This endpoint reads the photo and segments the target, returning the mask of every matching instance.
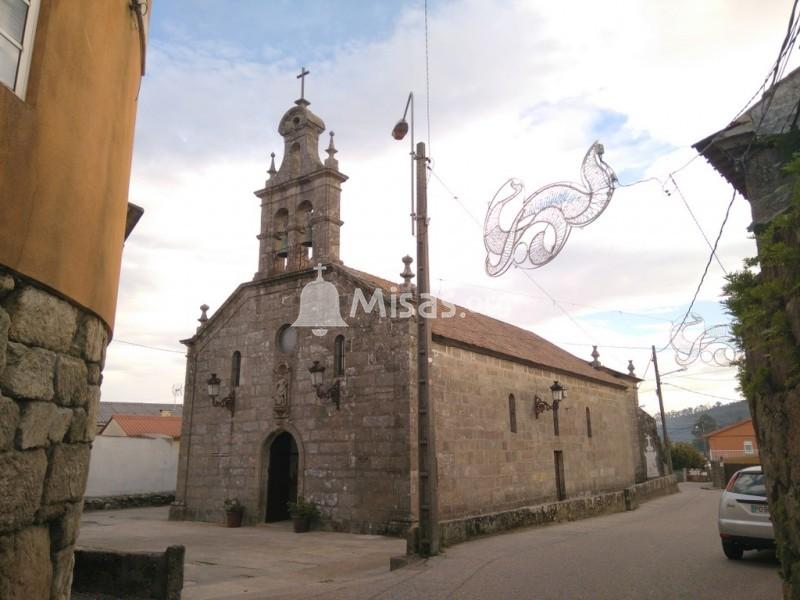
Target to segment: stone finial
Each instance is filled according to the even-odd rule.
[[[413,261],[412,256],[407,255],[402,258],[402,262],[404,263],[404,271],[400,274],[404,281],[401,287],[403,292],[411,292],[412,288],[411,279],[416,276],[411,270],[410,266]]]
[[[629,359],[627,368],[628,370],[628,374],[633,377],[635,377],[635,368],[631,359],[630,361]]]
[[[271,156],[271,163],[269,168],[267,172],[271,179],[277,172],[275,165],[275,154],[273,151],[270,156]]]
[[[201,311],[201,315],[198,320],[201,324],[201,326],[205,325],[208,320],[207,311],[209,310],[209,306],[206,304],[204,304],[200,306]]]
[[[325,166],[330,168],[337,169],[338,167],[338,161],[335,157],[335,154],[338,152],[334,144],[334,136],[335,134],[332,130],[330,133],[330,140],[328,148],[325,150],[329,157],[324,161]]]
[[[597,345],[593,345],[593,350],[591,354],[591,355],[593,359],[591,363],[590,363],[592,367],[597,368],[601,367],[601,362],[600,364],[599,357],[600,355],[597,349]]]

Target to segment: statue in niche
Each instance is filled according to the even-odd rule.
[[[274,390],[272,398],[273,400],[273,414],[275,418],[288,418],[290,415],[290,367],[285,363],[280,363],[273,371]]]

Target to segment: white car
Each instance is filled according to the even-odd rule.
[[[741,559],[745,550],[774,548],[774,535],[767,502],[765,480],[761,465],[738,470],[731,478],[720,499],[719,510],[718,527],[724,553],[729,559],[736,560]]]

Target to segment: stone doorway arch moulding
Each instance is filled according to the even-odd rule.
[[[260,446],[258,472],[258,510],[252,524],[261,523],[265,521],[267,506],[267,494],[268,472],[270,453],[270,448],[274,440],[282,433],[289,433],[293,438],[298,452],[297,477],[297,496],[304,495],[305,489],[305,453],[303,439],[296,427],[286,421],[272,428],[263,439]]]

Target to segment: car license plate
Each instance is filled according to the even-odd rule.
[[[768,506],[764,505],[760,505],[752,504],[751,506],[750,504],[751,512],[751,513],[762,514],[768,514]]]

